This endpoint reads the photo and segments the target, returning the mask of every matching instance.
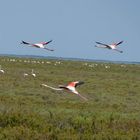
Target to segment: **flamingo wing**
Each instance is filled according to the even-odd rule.
[[[66,86],[69,87],[67,86],[74,87],[75,87],[76,83],[75,82],[71,82]]]
[[[102,45],[108,47],[110,46],[108,45],[103,43],[97,42],[96,41],[97,44]]]
[[[84,84],[84,82],[82,81],[79,81],[75,82],[75,87],[79,86],[80,85]]]
[[[108,48],[110,49],[110,46],[106,44],[98,42],[95,42],[101,46],[96,46],[95,44],[95,47]]]
[[[51,42],[53,41],[51,39],[50,41],[42,43],[44,45],[46,45],[50,43]]]
[[[122,41],[121,41],[117,43],[116,46],[122,44],[124,42]]]
[[[21,44],[31,45],[31,43],[26,42],[22,40]]]
[[[84,84],[84,82],[82,81],[73,81],[75,82],[71,82],[65,87],[76,87],[82,84]]]

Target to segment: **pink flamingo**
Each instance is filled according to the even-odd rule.
[[[23,41],[20,43],[23,44],[33,47],[45,49],[51,51],[55,51],[44,46],[50,43],[51,42],[53,41],[51,40],[47,42],[37,43],[34,44]]]
[[[117,46],[123,43],[123,41],[120,41],[120,42],[108,45],[109,44],[104,44],[99,42],[95,42],[100,45],[99,46],[95,45],[95,47],[104,48],[111,49],[117,51],[121,53],[122,53],[124,52],[119,50],[118,51]]]
[[[42,86],[44,86],[50,88],[54,90],[66,90],[71,92],[77,95],[83,99],[86,100],[88,99],[86,98],[79,93],[76,89],[76,87],[82,84],[84,84],[84,82],[80,81],[73,81],[75,82],[71,82],[67,85],[59,85],[59,88],[55,88],[47,85],[46,84],[42,84]]]

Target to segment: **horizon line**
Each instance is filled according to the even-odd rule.
[[[41,58],[56,59],[58,58],[64,60],[69,60],[78,61],[76,60],[81,61],[86,61],[90,62],[94,61],[99,62],[105,62],[118,63],[133,64],[140,64],[140,62],[136,61],[120,61],[108,60],[94,59],[80,58],[68,57],[64,57],[50,56],[35,55],[25,55],[11,54],[0,54],[0,57],[4,56],[5,58],[6,56],[13,57],[19,57],[26,58],[24,57],[35,58]]]

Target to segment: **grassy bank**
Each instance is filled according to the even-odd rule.
[[[5,72],[4,74],[0,73],[0,139],[17,140],[33,139],[40,140],[48,139],[53,140],[62,139],[71,139],[75,140],[80,139],[99,140],[101,139],[106,140],[110,139],[111,140],[136,140],[140,139],[140,65],[128,64],[130,65],[120,64],[85,62],[64,61],[39,59],[26,59],[2,57],[0,59],[0,63]],[[77,87],[77,90],[88,99],[88,101],[84,101],[75,95],[65,92],[55,91],[41,86],[42,82],[52,86],[56,87],[60,84],[66,84],[71,81],[75,81],[80,80],[85,82],[85,84]],[[33,68],[37,76],[37,77],[30,76],[26,77],[22,76],[24,72],[30,73]]]

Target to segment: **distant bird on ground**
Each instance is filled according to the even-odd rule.
[[[31,75],[34,77],[36,77],[36,74],[35,74],[33,69],[32,68]]]
[[[4,73],[3,74],[6,72],[2,69],[1,68],[1,64],[0,66],[0,73]]]
[[[99,42],[95,42],[100,45],[99,46],[95,45],[95,47],[104,48],[111,49],[117,51],[121,53],[122,53],[124,52],[119,50],[118,51],[117,46],[123,43],[123,41],[120,41],[120,42],[108,45],[109,44],[104,44]]]
[[[25,73],[24,71],[23,76],[26,77],[31,76],[36,77],[36,73],[35,75],[33,68],[31,72],[32,73]]]
[[[79,93],[78,92],[76,89],[77,86],[85,83],[81,81],[74,81],[76,82],[71,82],[67,85],[66,86],[64,85],[59,85],[59,88],[55,88],[47,85],[46,84],[42,84],[42,86],[44,86],[50,88],[54,90],[66,90],[71,92],[77,95],[83,99],[86,100],[88,99],[86,98]]]
[[[26,77],[30,75],[28,73],[24,73],[23,76]]]
[[[23,41],[20,43],[23,44],[33,47],[45,49],[49,51],[55,51],[44,46],[50,43],[51,42],[53,41],[51,40],[47,42],[37,43],[34,44]]]

